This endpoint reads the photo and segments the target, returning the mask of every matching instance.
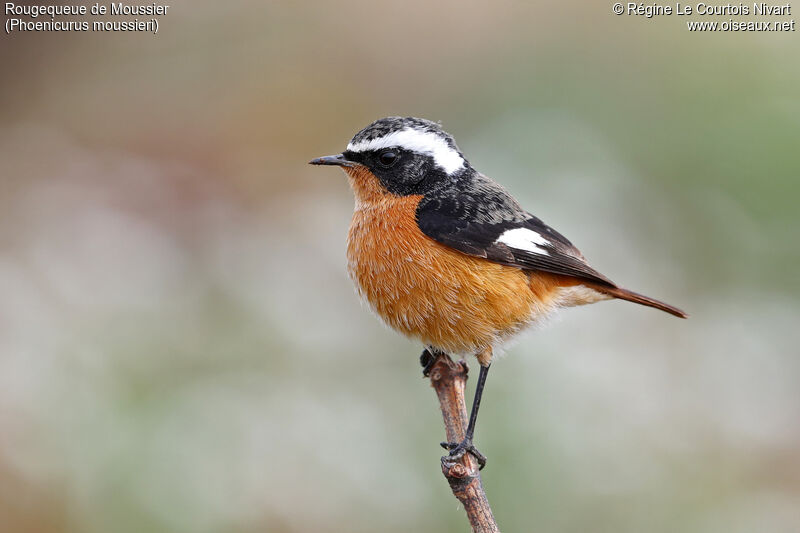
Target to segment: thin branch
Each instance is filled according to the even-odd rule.
[[[456,363],[446,354],[436,354],[436,360],[430,367],[430,380],[439,400],[448,442],[461,442],[464,437],[468,422],[467,410],[465,400],[465,388],[468,371],[467,363],[463,359]],[[471,454],[465,453],[461,459],[455,461],[448,456],[441,457],[442,471],[448,482],[454,495],[463,505],[474,533],[500,533],[482,485],[478,463]]]

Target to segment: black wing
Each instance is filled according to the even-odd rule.
[[[614,283],[588,265],[580,252],[569,240],[534,216],[524,211],[505,189],[485,176],[477,174],[471,177],[467,183],[458,183],[457,192],[444,191],[424,197],[419,203],[416,213],[418,226],[424,234],[440,243],[472,256],[482,257],[495,262],[528,270],[537,270],[577,277],[614,288]]]

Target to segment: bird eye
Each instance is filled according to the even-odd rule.
[[[397,153],[390,150],[382,152],[378,157],[378,160],[381,165],[385,167],[389,167],[393,165],[399,158]]]

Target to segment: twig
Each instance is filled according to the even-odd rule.
[[[430,368],[430,379],[439,401],[446,432],[447,442],[459,442],[463,440],[468,422],[468,418],[465,400],[465,386],[469,367],[463,359],[456,363],[447,355],[439,353]],[[441,457],[442,471],[448,482],[454,495],[463,505],[474,533],[500,533],[482,485],[478,463],[471,454],[465,453],[460,459],[454,460],[448,456]]]

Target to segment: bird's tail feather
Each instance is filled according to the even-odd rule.
[[[595,289],[610,296],[620,299],[655,308],[671,314],[680,318],[688,318],[688,314],[680,309],[660,301],[629,290],[617,287],[596,286]]]

